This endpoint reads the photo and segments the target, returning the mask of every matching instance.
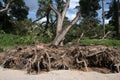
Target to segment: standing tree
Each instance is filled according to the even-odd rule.
[[[9,33],[13,31],[14,33],[13,29],[14,31],[14,27],[13,26],[15,25],[13,25],[15,21],[18,21],[26,19],[28,14],[28,10],[29,10],[27,6],[25,4],[24,0],[2,0],[4,1],[0,1],[0,29],[5,31],[5,32]]]
[[[52,43],[52,45],[58,46],[65,36],[66,34],[73,25],[78,21],[80,17],[80,13],[78,12],[76,16],[71,22],[71,23],[66,26],[63,28],[63,21],[64,21],[67,10],[69,8],[70,0],[66,0],[66,3],[63,9],[64,10],[60,12],[54,7],[52,6],[54,5],[50,5],[51,9],[57,14],[57,25],[56,36]]]
[[[111,20],[109,22],[110,25],[114,26],[114,31],[116,32],[114,36],[115,37],[119,38],[120,33],[119,30],[120,29],[119,26],[119,15],[120,11],[119,13],[119,7],[120,3],[119,0],[112,0],[109,5],[109,10],[106,15],[106,18],[109,18],[107,19],[111,18]]]
[[[94,17],[98,16],[97,10],[99,10],[101,8],[99,2],[101,0],[80,0],[79,2],[81,15],[83,18],[92,18],[90,17],[96,18]]]
[[[22,20],[27,19],[28,11],[29,9],[25,4],[24,0],[13,0],[12,4],[10,6],[10,10],[9,11],[10,15],[14,17],[18,20]]]
[[[36,14],[38,18],[38,19],[33,22],[35,22],[40,20],[44,18],[46,18],[46,20],[45,24],[46,22],[45,27],[47,29],[50,22],[51,9],[48,4],[51,4],[52,2],[52,0],[38,0],[39,6],[38,11],[37,9],[37,14]]]
[[[104,0],[102,0],[102,17],[103,29],[103,33],[105,37],[105,17],[104,4]]]
[[[98,26],[97,26],[99,22],[99,20],[97,18],[98,14],[97,10],[99,10],[101,8],[99,2],[101,0],[80,0],[79,2],[81,15],[82,19],[82,20],[80,24],[83,28],[84,27],[85,30],[82,30],[87,32],[82,32],[85,34],[83,35],[90,38],[94,36],[94,37],[98,37],[98,33],[97,35],[95,29],[97,29]]]

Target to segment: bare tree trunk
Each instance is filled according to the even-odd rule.
[[[74,18],[70,24],[63,29],[62,30],[58,36],[53,40],[52,44],[58,46],[56,45],[60,45],[59,44],[63,38],[64,38],[66,34],[73,25],[78,21],[80,17],[80,13],[79,12],[75,18]]]
[[[102,16],[103,28],[103,36],[105,36],[105,19],[104,6],[104,0],[102,0]]]
[[[51,5],[50,6],[55,13],[56,13],[58,17],[57,20],[57,24],[56,37],[54,38],[58,38],[57,37],[60,33],[62,30],[63,26],[63,22],[68,8],[70,3],[70,0],[66,0],[66,4],[64,8],[62,13],[61,13]],[[63,41],[62,39],[61,43],[58,43],[62,46],[63,45]]]
[[[61,13],[51,5],[50,6],[52,9],[57,15],[58,16],[57,21],[57,25],[56,36],[56,38],[58,34],[59,35],[62,29],[63,22],[68,8],[70,3],[70,0],[66,0],[66,4],[64,8],[62,13]]]
[[[70,0],[66,0],[66,4],[64,8],[62,13],[61,13],[51,5],[50,6],[55,13],[56,13],[58,17],[57,21],[57,25],[56,36],[52,43],[52,45],[57,45],[55,46],[60,45],[64,38],[66,34],[73,25],[78,21],[80,17],[80,13],[77,13],[76,17],[74,18],[70,24],[63,29],[63,22],[68,8],[70,3]]]

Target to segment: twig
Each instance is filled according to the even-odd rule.
[[[120,71],[120,63],[114,65],[117,69],[118,74]]]
[[[84,63],[85,68],[88,73],[88,69],[87,66],[86,61],[84,60],[79,61],[77,57],[76,60],[76,61],[78,64],[83,63]]]
[[[37,64],[38,68],[38,75],[40,71],[40,62],[39,60]]]
[[[0,10],[0,12],[2,12],[7,11],[10,5],[10,3],[13,1],[9,1],[4,9]]]
[[[51,68],[51,62],[50,57],[47,52],[44,53],[46,54],[48,61],[48,69],[50,72]]]
[[[80,36],[80,37],[77,41],[79,44],[79,41],[83,38],[84,34],[83,32]]]
[[[102,39],[105,39],[111,32],[112,31],[108,31],[103,37]]]
[[[99,51],[88,55],[86,55],[86,57],[90,57],[101,53],[105,51]]]

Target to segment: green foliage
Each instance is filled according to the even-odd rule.
[[[87,17],[96,17],[98,15],[97,10],[101,9],[100,8],[100,6],[99,1],[101,0],[81,0],[79,1],[80,9],[80,10],[82,17],[86,18]]]
[[[99,0],[80,0],[79,2],[80,8],[80,12],[83,19],[81,20],[80,25],[80,30],[81,34],[84,33],[84,38],[89,38],[87,39],[92,38],[100,38],[102,34],[100,33],[102,33],[102,29],[99,25],[100,20],[99,22],[98,18],[96,18],[98,15],[97,10],[99,10],[101,8],[99,2],[101,1]]]
[[[115,39],[116,38],[116,34],[115,27],[109,24],[107,25],[106,26],[106,32],[110,32],[110,33],[108,37],[109,39],[113,39],[114,38]]]
[[[103,34],[102,36],[103,30],[102,28],[99,24],[98,26],[99,22],[97,19],[91,18],[86,18],[88,19],[83,19],[80,24],[80,25],[77,24],[73,26],[67,34],[66,38],[65,36],[65,42],[64,40],[65,43],[73,41],[79,40],[82,34],[83,34],[82,39],[98,39],[102,38]]]
[[[26,6],[24,0],[14,0],[10,7],[11,7],[10,12],[11,16],[16,18],[18,20],[23,20],[27,18],[29,8]],[[6,1],[7,0],[5,0],[5,1]]]
[[[21,45],[29,45],[34,43],[35,41],[35,39],[30,35],[21,36],[17,35],[9,34],[0,34],[0,48],[5,48],[9,47],[7,48],[11,47],[10,48]]]
[[[30,33],[32,26],[31,27],[32,21],[31,20],[25,19],[21,21],[15,21],[14,25],[14,29],[15,31],[11,33],[13,33],[17,35],[25,35]]]
[[[54,35],[53,35],[52,30],[51,28],[48,28],[46,31],[44,26],[41,26],[41,25],[34,25],[35,28],[32,30],[33,36],[34,36],[36,41],[42,42],[42,43],[48,43],[52,41]],[[36,27],[35,26],[36,26]]]
[[[120,40],[108,40],[94,39],[84,39],[86,40],[81,40],[78,42],[74,41],[67,44],[65,45],[104,45],[117,48],[120,48]]]
[[[10,34],[0,34],[0,46],[7,46],[12,45],[10,46],[14,45],[13,46],[17,44],[19,36],[17,36]]]
[[[109,5],[109,10],[106,14],[106,18],[109,19],[110,19],[109,24],[113,26],[114,27],[113,31],[117,33],[114,34],[114,36],[118,36],[118,4],[117,0],[111,0],[110,4]]]
[[[58,11],[61,12],[63,11],[65,4],[64,0],[55,0]]]
[[[82,30],[80,30],[83,34],[84,32],[84,37],[93,38],[100,38],[98,37],[102,36],[102,27],[99,26],[98,23],[99,25],[99,20],[94,18],[85,18],[81,21],[80,25],[80,29]]]
[[[24,0],[13,0],[12,3],[11,3],[8,11],[2,12],[0,14],[0,30],[4,30],[4,32],[9,33],[11,33],[15,31],[15,30],[14,27],[15,29],[14,25],[16,24],[13,24],[17,21],[20,21],[26,19],[28,14],[28,10],[29,10],[27,6],[25,4]],[[0,1],[0,9],[3,9],[7,3],[8,0],[2,0],[4,1]]]
[[[38,0],[39,6],[38,10],[36,15],[38,15],[36,16],[42,18],[46,16],[48,15],[46,14],[50,14],[51,8],[50,9],[49,4],[53,3],[52,2],[51,0]]]
[[[82,30],[81,27],[78,25],[74,25],[69,31],[65,37],[64,43],[70,42],[74,40],[75,39],[81,38],[80,37],[82,33],[83,28]]]

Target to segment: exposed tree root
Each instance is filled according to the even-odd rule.
[[[12,50],[8,52],[2,54],[6,54],[4,56],[0,56],[0,61],[1,65],[5,68],[22,69],[26,69],[29,74],[33,73],[34,72],[38,74],[39,73],[42,71],[49,71],[54,69],[58,70],[59,69],[66,69],[64,70],[71,69],[80,69],[85,68],[86,71],[88,71],[88,67],[99,67],[97,68],[103,67],[107,68],[111,70],[111,72],[120,72],[120,51],[114,48],[112,48],[105,46],[100,45],[96,46],[95,45],[89,46],[76,46],[62,47],[58,47],[56,48],[50,47],[46,45],[34,45],[32,46],[22,47]]]

